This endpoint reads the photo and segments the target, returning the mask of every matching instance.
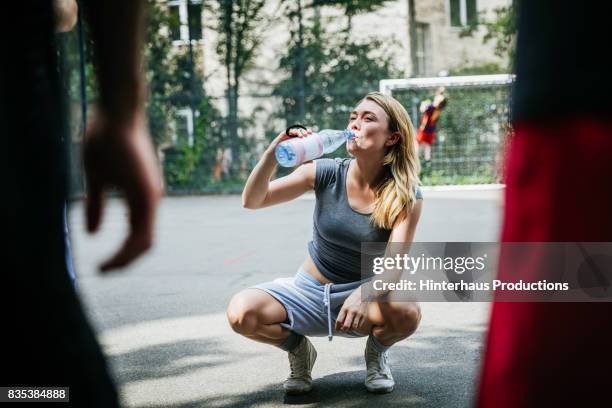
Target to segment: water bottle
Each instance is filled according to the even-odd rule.
[[[307,161],[315,159],[323,155],[334,151],[348,140],[354,138],[354,134],[350,129],[342,130],[336,130],[326,129],[303,138],[296,137],[291,139],[286,140],[278,144],[275,150],[275,156],[279,164],[284,167],[293,167]]]

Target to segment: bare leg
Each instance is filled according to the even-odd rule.
[[[280,346],[291,332],[279,324],[287,319],[287,313],[283,305],[274,298],[274,297],[262,290],[253,288],[243,290],[232,297],[227,309],[227,315],[229,323],[233,330],[238,333],[253,340],[276,346]]]
[[[395,384],[388,361],[388,348],[395,343],[410,336],[416,329],[421,318],[420,309],[417,303],[392,301],[391,299],[387,302],[374,301],[368,304],[366,319],[367,323],[366,327],[359,328],[361,332],[369,335],[364,354],[366,365],[366,377],[364,383],[367,390],[373,393],[387,393],[393,391]]]
[[[366,321],[359,331],[364,334],[372,334],[383,346],[389,346],[412,335],[416,330],[419,324],[421,317],[421,312],[418,303],[414,302],[404,302],[394,301],[384,302],[374,301],[369,304]]]
[[[430,144],[426,143],[423,143],[424,147],[424,158],[426,161],[430,161],[432,156],[431,151],[432,148]]]

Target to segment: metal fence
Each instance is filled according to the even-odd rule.
[[[257,97],[255,104],[251,105],[253,112],[249,117],[240,118],[237,139],[231,143],[224,128],[225,119],[216,106],[223,107],[223,98],[212,102],[215,113],[199,112],[198,118],[213,116],[209,121],[192,126],[183,106],[175,107],[178,113],[172,126],[175,135],[157,149],[166,184],[166,191],[172,194],[240,192],[250,171],[255,165],[271,139],[293,122],[280,118],[282,99],[276,96]],[[443,111],[437,127],[437,138],[432,147],[431,168],[420,176],[425,185],[455,184],[494,183],[501,181],[501,164],[506,138],[509,128],[507,103],[508,97],[508,86],[477,88],[448,88],[449,103]],[[79,103],[72,103],[73,136],[71,145],[72,161],[71,187],[74,195],[80,195],[83,190],[83,182],[80,152],[81,146]],[[394,96],[405,106],[416,127],[420,119],[419,106],[423,100],[431,99],[433,89],[418,89],[394,92]],[[319,122],[314,118],[301,122],[314,129],[346,127],[352,106],[345,106]],[[342,147],[329,156],[341,157],[349,155]],[[280,167],[276,176],[286,175],[290,170]],[[232,165],[236,169],[232,175]]]
[[[381,81],[381,91],[390,93],[404,105],[411,116],[413,122],[418,128],[421,117],[420,106],[423,101],[433,100],[435,92],[443,86],[448,99],[446,107],[442,110],[436,131],[436,138],[432,147],[431,167],[421,175],[424,184],[451,184],[494,183],[501,182],[503,157],[508,136],[510,131],[509,110],[510,89],[513,78],[509,75],[481,75],[474,76],[431,78],[416,78],[405,80]]]

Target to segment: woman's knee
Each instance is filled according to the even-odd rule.
[[[253,306],[244,293],[240,292],[232,297],[226,311],[229,324],[232,329],[236,332],[243,335],[250,335],[255,333],[259,325],[259,312],[258,308]]]
[[[417,329],[421,319],[421,313],[420,306],[416,303],[396,302],[392,302],[387,304],[388,313],[386,313],[385,320],[392,331],[407,336],[413,334]]]

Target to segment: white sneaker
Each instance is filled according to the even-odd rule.
[[[308,338],[304,337],[296,348],[288,353],[291,372],[290,376],[284,382],[283,387],[286,393],[292,395],[304,394],[312,390],[312,381],[311,372],[318,354]]]
[[[393,391],[395,383],[391,373],[388,361],[388,350],[382,353],[377,351],[373,346],[371,337],[369,337],[365,348],[366,374],[365,385],[368,391],[374,393],[388,393]]]

